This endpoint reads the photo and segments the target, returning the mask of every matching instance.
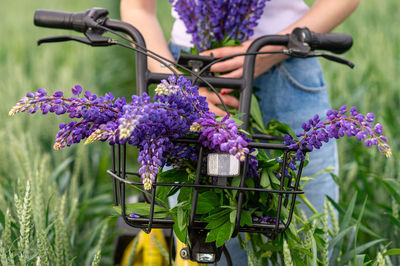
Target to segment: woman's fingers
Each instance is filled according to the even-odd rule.
[[[222,95],[228,94],[234,91],[233,89],[222,89],[220,93]]]
[[[199,89],[199,94],[207,98],[207,101],[209,105],[210,111],[214,112],[218,115],[220,115],[222,110],[224,116],[226,114],[225,111],[224,111],[219,108],[215,106],[218,104],[222,104],[219,98],[214,92],[210,91],[203,87],[202,87],[200,88]],[[239,101],[238,99],[231,95],[223,95],[219,94],[222,100],[226,105],[230,107],[237,108],[239,107]],[[218,108],[220,111],[217,110]]]
[[[215,104],[209,103],[209,108],[210,112],[212,112],[216,114],[218,116],[225,116],[227,114],[225,110],[221,110],[223,109],[217,107]]]
[[[200,54],[200,55],[205,56],[214,56],[214,58],[220,58],[228,56],[239,53],[245,48],[241,45],[242,46],[237,46],[225,47],[217,48],[208,50],[201,53]]]
[[[220,73],[232,71],[242,67],[243,65],[243,57],[235,57],[235,58],[220,62],[215,64],[211,66],[210,71],[213,72],[220,72]]]
[[[219,76],[219,77],[228,78],[241,78],[243,74],[243,68],[241,67],[239,68],[234,70],[230,72]]]

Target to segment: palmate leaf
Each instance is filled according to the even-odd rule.
[[[207,191],[198,195],[198,199],[196,209],[196,213],[199,214],[206,214],[214,210],[219,204],[219,197],[215,192],[211,191]]]
[[[135,213],[143,217],[149,217],[150,213],[150,204],[146,203],[138,202],[140,203],[134,203],[126,204],[126,214]],[[165,218],[170,214],[168,209],[157,205],[154,205],[154,213],[153,218]],[[114,209],[120,216],[122,212],[121,210],[121,206],[113,206]]]
[[[227,220],[219,226],[215,228],[210,230],[210,231],[207,235],[206,242],[211,242],[215,241],[216,246],[219,247],[221,246],[227,241],[231,238],[234,228],[234,224],[233,224],[229,221],[229,217],[227,217]]]

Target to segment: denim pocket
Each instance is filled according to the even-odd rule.
[[[316,58],[289,58],[277,66],[279,71],[281,75],[286,76],[289,81],[297,88],[309,92],[320,92],[326,90],[326,83],[323,74],[321,66],[319,62]]]

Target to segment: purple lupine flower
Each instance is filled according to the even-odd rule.
[[[140,216],[139,215],[135,213],[133,213],[129,214],[129,217],[132,218],[140,218]]]
[[[220,0],[178,0],[174,1],[170,1],[173,5],[174,10],[177,12],[180,18],[185,24],[187,31],[192,37],[192,43],[196,45],[200,52],[210,48],[212,43],[217,43],[221,44],[227,38],[233,40],[244,41],[250,38],[254,33],[253,29],[257,26],[257,22],[263,13],[266,0],[251,0],[247,1],[235,0],[228,0],[224,1]]]
[[[228,115],[227,115],[220,120],[217,120],[214,113],[206,113],[193,123],[190,129],[193,132],[200,133],[199,140],[202,144],[202,145],[215,152],[226,152],[234,156],[242,162],[249,156],[249,167],[250,176],[252,177],[256,176],[258,163],[255,156],[251,154],[255,150],[247,148],[248,142],[253,141],[243,133],[239,131],[239,128],[233,119],[230,119]]]
[[[297,149],[295,157],[289,164],[289,167],[292,168],[295,161],[298,160],[304,160],[304,152],[319,149],[332,138],[338,139],[345,136],[351,137],[355,136],[358,141],[364,141],[365,147],[378,146],[379,151],[387,157],[391,157],[391,152],[390,147],[386,144],[387,138],[382,135],[383,129],[382,125],[378,123],[374,126],[370,123],[374,121],[375,115],[372,113],[368,113],[366,117],[363,114],[357,113],[357,108],[353,106],[349,109],[351,114],[347,115],[347,107],[342,105],[337,112],[337,110],[330,110],[326,113],[327,118],[324,122],[320,122],[317,116],[315,118],[307,123],[303,123],[302,127],[304,131],[303,133],[295,134],[301,139],[295,140],[290,136],[286,136],[285,139],[284,144],[289,145],[289,149]]]

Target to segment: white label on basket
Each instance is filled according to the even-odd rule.
[[[206,173],[210,176],[235,176],[239,175],[239,171],[240,165],[239,160],[233,156],[227,153],[210,153],[212,154],[208,154],[207,161],[207,167],[208,173]]]

